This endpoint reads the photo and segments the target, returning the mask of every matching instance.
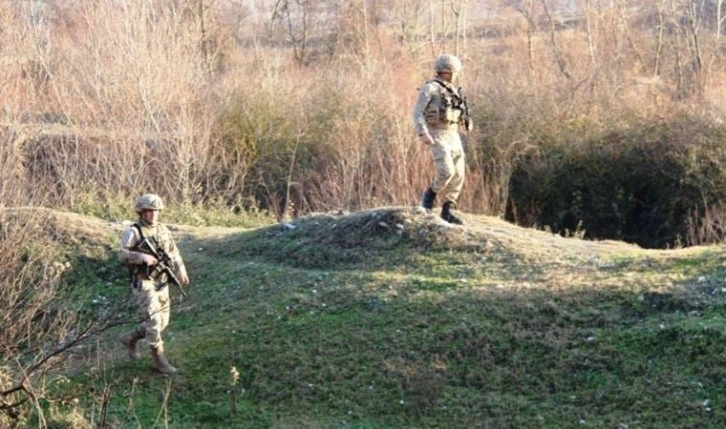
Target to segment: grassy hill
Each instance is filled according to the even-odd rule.
[[[413,208],[392,207],[360,212],[312,215],[286,223],[251,229],[172,226],[193,280],[185,300],[173,289],[175,303],[166,339],[168,358],[181,372],[169,378],[150,371],[148,350],[141,361],[129,362],[117,338],[128,326],[113,329],[82,349],[57,388],[66,397],[56,428],[76,410],[92,423],[109,427],[238,428],[699,428],[726,427],[726,323],[726,272],[723,246],[656,251],[618,242],[593,242],[517,227],[492,217],[465,215],[466,226],[456,228]],[[125,275],[113,253],[122,224],[59,212],[56,236],[76,254],[70,285],[93,292],[91,305],[109,306],[128,297]]]

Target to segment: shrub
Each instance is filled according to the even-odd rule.
[[[716,242],[723,238],[723,228],[702,228],[704,221],[719,223],[719,213],[713,212],[726,197],[726,153],[722,145],[726,133],[725,129],[695,118],[685,116],[666,121],[634,124],[582,142],[574,141],[539,145],[539,151],[524,158],[517,163],[510,182],[510,197],[506,218],[521,224],[547,226],[555,232],[564,233],[582,228],[587,238],[623,240],[651,248],[658,248]]]

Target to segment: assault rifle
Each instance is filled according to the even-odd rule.
[[[462,110],[461,122],[465,130],[468,132],[472,131],[473,127],[473,124],[471,116],[469,104],[467,99],[463,92],[462,87],[458,87],[458,92],[460,99],[460,104],[459,108]]]
[[[182,294],[186,299],[187,295],[184,291],[181,283],[172,270],[173,264],[171,257],[164,249],[159,246],[154,237],[144,238],[137,243],[134,250],[153,256],[157,259],[157,263],[152,266],[147,266],[147,273],[151,279],[156,279],[165,274],[167,279],[158,287],[161,289],[170,283],[176,284]]]

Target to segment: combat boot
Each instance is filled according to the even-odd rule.
[[[137,360],[141,358],[139,347],[139,340],[143,339],[143,335],[137,329],[127,333],[121,337],[121,341],[123,345],[127,348],[129,357],[134,360]]]
[[[163,351],[163,346],[151,346],[152,358],[153,356],[152,366],[158,371],[163,374],[174,374],[178,370],[169,363],[164,356]]]
[[[424,193],[422,197],[422,207],[427,210],[429,211],[433,209],[434,203],[436,198],[436,194],[432,189],[430,186]]]
[[[445,202],[442,208],[441,216],[444,220],[452,224],[463,225],[463,220],[460,218],[454,215],[451,211],[453,203],[451,202]]]

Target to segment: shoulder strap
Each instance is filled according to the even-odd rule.
[[[456,98],[460,100],[464,98],[461,95],[461,87],[459,87],[456,91],[454,88],[452,84],[441,80],[437,78],[433,78],[430,82],[434,82],[436,83],[443,88],[446,89],[447,92],[452,95]]]
[[[453,94],[456,92],[453,89],[452,85],[437,78],[435,78],[430,81],[437,83],[437,84],[445,89],[449,92]]]
[[[140,236],[141,240],[142,240],[145,238],[141,227],[138,223],[134,223],[132,226],[136,228]]]

